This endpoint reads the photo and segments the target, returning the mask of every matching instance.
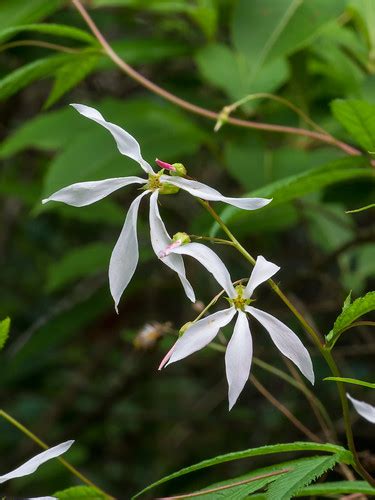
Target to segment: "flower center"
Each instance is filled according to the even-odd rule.
[[[149,174],[148,181],[148,182],[146,185],[146,189],[153,191],[154,191],[161,188],[162,184],[160,180],[160,178],[161,172],[157,174]]]
[[[246,288],[242,285],[237,285],[235,288],[236,293],[236,297],[234,298],[228,298],[229,303],[234,307],[239,310],[244,311],[246,306],[248,306],[252,301],[253,303],[254,299],[247,298],[243,296],[243,293],[245,289]]]
[[[164,168],[156,174],[149,174],[148,181],[144,188],[153,192],[158,190],[160,194],[174,194],[179,191],[179,187],[173,185],[166,182],[161,182],[160,178],[164,173]]]

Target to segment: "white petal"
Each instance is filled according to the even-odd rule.
[[[358,400],[357,400],[352,397],[347,393],[347,397],[352,403],[358,414],[367,420],[372,423],[375,423],[375,407],[365,402]]]
[[[226,197],[216,190],[202,183],[180,177],[175,177],[162,175],[160,179],[162,181],[177,186],[195,196],[210,201],[220,201],[237,207],[246,210],[253,210],[261,208],[270,203],[273,199],[255,198],[238,198]]]
[[[222,260],[217,255],[214,251],[202,244],[198,243],[189,243],[170,250],[170,254],[189,255],[197,260],[212,274],[221,287],[225,290],[229,297],[234,298],[236,293],[232,283],[230,275]]]
[[[158,191],[155,191],[150,198],[150,212],[149,216],[151,241],[154,252],[159,258],[159,254],[173,241],[169,235],[161,218],[158,207]],[[166,265],[178,274],[186,294],[189,299],[193,302],[195,302],[195,294],[189,282],[186,278],[185,268],[183,260],[181,256],[176,254],[170,254],[162,259],[161,259]]]
[[[174,345],[172,354],[167,365],[180,360],[201,349],[210,343],[215,337],[220,329],[229,323],[235,314],[236,310],[232,307],[225,310],[219,311],[200,320],[195,323],[185,331],[185,332],[177,341]]]
[[[150,191],[146,191],[134,199],[127,214],[124,225],[112,253],[109,266],[109,276],[110,290],[115,303],[115,308],[118,313],[118,306],[121,296],[131,279],[137,266],[139,257],[137,234],[137,219],[139,206],[141,199]]]
[[[262,256],[258,256],[255,264],[244,292],[244,296],[248,298],[252,295],[256,287],[270,278],[280,269],[280,267],[268,261]]]
[[[102,199],[113,192],[125,186],[132,184],[144,184],[148,181],[139,177],[133,176],[128,177],[112,178],[99,181],[95,181],[76,183],[61,189],[42,201],[43,205],[44,204],[50,201],[59,201],[76,207],[80,207],[92,204]]]
[[[75,441],[71,440],[66,442],[62,443],[43,452],[37,455],[19,467],[12,471],[4,475],[0,476],[0,484],[11,479],[25,476],[30,474],[36,471],[38,467],[49,460],[57,457],[61,455],[67,451]]]
[[[80,114],[96,122],[108,130],[115,140],[119,151],[122,154],[137,161],[146,173],[154,173],[152,167],[142,157],[139,144],[135,138],[119,126],[106,121],[99,111],[89,106],[78,104],[71,104],[71,106],[77,110]]]
[[[253,352],[252,339],[248,320],[245,313],[239,311],[233,334],[228,344],[225,355],[226,373],[229,389],[228,398],[229,396],[229,411],[234,406],[248,379],[250,372]]]
[[[292,361],[300,370],[307,379],[314,385],[314,378],[315,380],[312,362],[308,352],[297,335],[288,327],[275,317],[261,310],[255,308],[251,306],[247,306],[245,310],[256,318],[264,327],[270,335],[272,340],[281,353]]]

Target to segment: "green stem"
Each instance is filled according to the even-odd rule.
[[[2,417],[19,430],[27,436],[42,448],[46,450],[49,449],[49,446],[18,421],[10,415],[4,411],[5,410],[0,409],[0,416]],[[93,488],[97,491],[102,495],[108,500],[116,500],[112,496],[103,491],[102,489],[97,486],[89,479],[80,472],[73,466],[67,461],[63,458],[57,456],[57,460],[61,463],[73,474],[84,483]]]
[[[324,358],[332,374],[336,377],[342,376],[329,350],[325,347],[323,339],[317,331],[305,320],[303,316],[295,307],[272,279],[269,279],[268,282],[272,289],[281,299],[298,320],[304,329],[310,336]],[[364,469],[359,460],[355,446],[351,425],[349,407],[345,391],[345,384],[338,381],[336,383],[342,408],[346,436],[349,449],[353,455],[355,469],[360,476],[373,486],[375,486],[375,481],[368,472]],[[255,266],[255,260],[239,242],[232,233],[221,218],[207,201],[198,199],[199,203],[207,210],[233,243],[233,245],[245,258],[249,262]]]

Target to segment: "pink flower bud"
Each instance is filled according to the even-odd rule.
[[[171,170],[172,171],[176,171],[176,168],[171,164],[165,162],[158,159],[155,160],[155,161],[158,166],[163,169]]]

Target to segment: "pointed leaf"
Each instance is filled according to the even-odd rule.
[[[10,327],[11,321],[9,317],[8,317],[1,321],[0,322],[0,350],[3,348],[8,338],[9,334]]]
[[[334,324],[333,328],[326,337],[326,340],[330,347],[332,348],[340,336],[343,331],[348,327],[356,320],[363,315],[372,311],[375,310],[375,291],[368,293],[364,296],[357,299],[351,304],[344,308],[341,313],[337,318]]]
[[[369,103],[365,101],[350,99],[345,100],[337,99],[331,103],[331,109],[335,117],[362,148],[367,151],[375,151],[375,105]]]
[[[34,32],[53,35],[61,37],[69,38],[93,44],[97,44],[96,39],[86,31],[66,25],[41,23],[39,24],[29,24],[9,27],[0,31],[0,44],[7,40],[22,32]]]

